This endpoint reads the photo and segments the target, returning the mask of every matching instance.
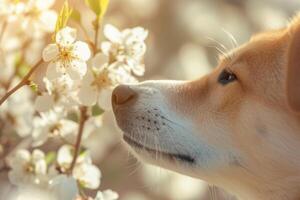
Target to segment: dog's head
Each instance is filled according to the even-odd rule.
[[[300,110],[300,19],[296,18],[287,28],[257,35],[247,43],[229,53],[220,59],[219,64],[213,72],[197,80],[191,81],[149,81],[134,85],[120,85],[113,92],[112,103],[117,122],[124,133],[124,139],[132,148],[137,155],[148,162],[186,174],[203,179],[232,191],[239,196],[258,199],[267,197],[263,195],[287,188],[291,182],[299,181],[300,171],[300,123],[298,114]]]

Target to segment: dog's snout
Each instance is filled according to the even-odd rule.
[[[125,85],[118,85],[114,90],[112,94],[112,105],[115,106],[123,105],[134,101],[137,97],[137,93],[132,89],[129,86]]]

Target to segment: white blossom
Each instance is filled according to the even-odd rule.
[[[80,90],[78,94],[79,100],[83,105],[90,106],[97,104],[103,109],[108,111],[111,107],[111,96],[113,88],[118,84],[127,83],[133,83],[138,82],[132,74],[139,75],[139,76],[144,74],[144,66],[142,63],[143,56],[145,52],[146,48],[144,41],[149,33],[140,27],[123,30],[121,33],[118,29],[111,25],[106,25],[104,28],[104,34],[109,41],[103,42],[101,45],[102,52],[109,58],[107,63],[103,64],[98,58],[100,57],[104,60],[102,54],[98,54],[93,58],[94,62],[91,62],[91,68],[84,77],[81,84]]]
[[[55,199],[60,200],[74,200],[78,194],[79,193],[76,181],[73,177],[70,177],[66,175],[58,175],[49,181],[49,189],[55,197]]]
[[[20,186],[28,184],[42,184],[46,179],[47,181],[46,173],[47,175],[47,166],[45,158],[45,154],[40,150],[36,149],[31,154],[28,150],[24,149],[20,149],[16,151],[16,152],[8,161],[11,168],[11,169],[8,174],[9,179],[12,184]]]
[[[19,27],[22,29],[23,33],[30,37],[39,38],[45,34],[43,33],[49,33],[54,31],[57,18],[57,13],[53,10],[49,9],[54,5],[55,0],[37,0],[17,1],[3,0],[0,4],[0,17],[10,23],[14,23],[17,22]]]
[[[99,187],[100,183],[101,172],[100,171],[97,166],[94,165],[90,163],[85,162],[77,164],[74,168],[73,175],[74,178],[78,180],[81,185],[86,188],[92,189],[96,189]]]
[[[109,189],[102,191],[98,191],[95,198],[93,199],[96,200],[117,200],[119,197],[118,193],[115,192]]]
[[[137,82],[135,78],[122,66],[117,65],[117,63],[112,63],[114,64],[108,65],[107,63],[99,67],[93,67],[95,66],[100,66],[96,63],[93,63],[93,66],[92,70],[88,70],[87,74],[83,78],[80,89],[78,95],[80,101],[83,105],[90,106],[97,104],[103,109],[108,111],[111,107],[111,96],[113,88],[117,85],[123,83],[133,83]],[[97,59],[97,55],[92,59]]]
[[[0,127],[2,127],[2,130],[4,134],[10,135],[14,133],[15,133],[21,137],[25,137],[31,134],[32,124],[32,120],[34,113],[33,105],[31,101],[31,97],[32,97],[30,89],[24,87],[17,92],[16,95],[11,96],[9,99],[0,106]],[[13,84],[15,84],[15,81],[13,81]],[[20,80],[16,80],[16,82],[18,81]],[[2,93],[1,96],[3,95]]]
[[[112,71],[110,71],[107,67],[103,66],[103,68],[97,71],[91,72],[93,71],[89,70],[88,71],[85,77],[83,78],[81,88],[80,88],[78,96],[80,101],[83,105],[90,106],[94,105],[98,102],[101,108],[105,109],[109,109],[111,107],[110,104],[110,98],[113,86],[115,85]],[[104,99],[106,99],[102,102],[100,101]]]
[[[49,111],[50,109],[57,108],[64,109],[66,110],[72,107],[77,105],[77,100],[78,87],[76,83],[77,82],[72,81],[69,76],[68,76],[62,75],[64,76],[57,77],[57,78],[50,81],[48,78],[44,78],[43,80],[45,84],[45,91],[40,93],[42,94],[38,96],[35,101],[35,107],[37,111],[42,112]]]
[[[25,12],[26,8],[26,4],[23,2],[14,2],[10,0],[1,0],[0,5],[0,12],[1,22],[2,20],[6,20],[9,22],[16,21],[14,20],[20,19],[20,18]]]
[[[78,128],[78,124],[70,120],[64,119],[60,112],[58,113],[54,111],[50,111],[45,113],[40,113],[40,116],[35,117],[33,121],[34,128],[33,131],[32,135],[34,142],[33,141],[33,146],[37,146],[41,145],[46,142],[46,140],[50,137],[58,136],[64,138],[66,134],[67,135],[72,134],[76,132]]]
[[[127,29],[120,31],[112,25],[107,24],[104,28],[104,36],[110,41],[106,41],[101,44],[101,49],[104,54],[110,57],[113,62],[118,62],[123,64],[124,69],[130,72],[131,71],[136,75],[140,76],[144,74],[145,69],[143,64],[141,63],[146,50],[146,46],[144,41],[148,35],[148,31],[140,27],[136,27],[131,29]]]
[[[72,175],[83,187],[92,189],[96,189],[99,187],[100,183],[101,173],[98,167],[92,164],[92,161],[90,156],[89,153],[85,152],[79,155],[76,161],[76,163],[74,167]],[[73,157],[74,150],[72,146],[66,145],[64,145],[59,149],[57,157],[57,162],[59,166],[61,171],[65,171],[69,169],[70,168]]]
[[[61,76],[66,73],[74,80],[80,79],[85,75],[87,70],[87,66],[86,62],[90,57],[91,53],[87,43],[80,41],[76,41],[76,30],[69,27],[65,27],[59,31],[56,35],[56,43],[50,44],[44,49],[43,54],[43,60],[46,62],[50,62],[48,66],[46,76],[51,80]]]
[[[57,13],[53,10],[50,9],[54,3],[56,1],[54,0],[29,0],[27,4],[26,3],[26,8],[24,16],[25,16],[23,20],[22,21],[22,27],[25,31],[25,33],[29,33],[28,32],[27,30],[31,30],[29,34],[31,34],[35,37],[39,37],[43,35],[45,33],[50,33],[54,31],[55,30],[55,26],[57,19]]]

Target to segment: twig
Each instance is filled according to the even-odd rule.
[[[82,199],[83,200],[89,200],[88,196],[87,195],[82,187],[78,181],[77,182],[77,186],[79,190],[80,195]]]
[[[84,127],[85,123],[87,120],[89,116],[87,114],[87,107],[83,106],[81,107],[80,108],[80,118],[78,131],[77,136],[76,142],[74,146],[75,151],[74,152],[73,161],[72,159],[71,165],[68,171],[69,174],[71,174],[75,166],[80,150],[81,143]]]
[[[29,80],[32,75],[35,71],[40,65],[43,61],[42,59],[38,61],[30,70],[21,81],[22,82],[20,82],[13,88],[6,93],[0,100],[0,106],[14,93],[19,89],[25,85],[27,85],[31,82]]]
[[[84,26],[80,23],[77,23],[79,27],[82,31],[84,35],[85,38],[89,44],[93,44],[93,43],[90,38],[88,34],[86,29],[84,28],[86,27],[82,27]]]
[[[3,37],[8,24],[6,20],[3,22],[3,23],[0,33],[0,44],[1,42]]]
[[[26,40],[22,45],[21,49],[19,50],[22,52],[19,60],[16,64],[13,70],[14,70],[11,76],[9,77],[7,81],[1,84],[4,88],[7,91],[11,85],[12,82],[15,77],[15,76],[18,72],[20,66],[24,63],[25,55],[26,48],[31,44],[31,40]]]
[[[98,50],[98,43],[99,29],[100,28],[99,25],[99,18],[98,16],[94,22],[95,35],[94,38],[94,52],[95,54]]]

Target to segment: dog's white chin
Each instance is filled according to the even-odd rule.
[[[130,86],[138,92],[138,99],[134,104],[114,109],[114,111],[118,125],[124,133],[124,139],[136,153],[140,157],[150,163],[186,174],[191,176],[191,172],[200,174],[192,174],[193,176],[202,177],[207,173],[218,169],[222,169],[227,166],[238,158],[237,154],[233,150],[228,148],[224,149],[212,145],[202,137],[201,129],[192,127],[194,123],[187,118],[179,115],[174,109],[170,107],[167,99],[157,84]],[[170,85],[162,88],[170,88]],[[164,85],[169,83],[163,82]]]

